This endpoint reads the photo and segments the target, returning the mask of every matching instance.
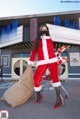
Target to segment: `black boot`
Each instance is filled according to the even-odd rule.
[[[54,107],[55,108],[60,108],[61,105],[62,107],[63,103],[63,99],[61,95],[60,94],[60,85],[59,87],[55,87],[56,95],[56,103]]]
[[[36,92],[36,99],[35,103],[40,103],[40,102],[42,98],[41,93],[40,95],[40,91],[38,92]]]

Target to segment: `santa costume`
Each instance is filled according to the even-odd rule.
[[[63,104],[62,101],[61,95],[60,93],[60,89],[61,83],[58,79],[58,63],[57,65],[58,58],[57,58],[55,53],[54,50],[54,45],[52,39],[50,37],[48,27],[45,25],[44,25],[40,27],[40,33],[37,38],[31,54],[30,59],[28,63],[29,65],[33,65],[35,59],[36,57],[36,53],[37,55],[37,60],[38,58],[37,64],[37,68],[34,75],[34,89],[36,93],[36,103],[39,103],[41,99],[41,95],[40,92],[42,88],[40,82],[41,84],[42,77],[48,67],[52,76],[52,86],[55,87],[56,95],[56,103],[54,107],[54,108],[58,108]]]
[[[62,84],[61,83],[58,79],[58,67],[57,62],[58,60],[54,52],[54,47],[52,39],[51,40],[50,36],[41,36],[40,40],[39,41],[39,45],[37,50],[33,49],[31,53],[29,62],[28,63],[29,65],[33,65],[33,64],[35,60],[36,54],[37,54],[38,59],[37,63],[37,67],[36,71],[34,75],[34,90],[37,92],[41,90],[41,87],[42,89],[40,82],[41,84],[42,77],[47,68],[49,68],[52,76],[52,86],[54,87],[58,87]]]

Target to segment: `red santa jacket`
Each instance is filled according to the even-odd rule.
[[[38,59],[37,66],[40,65],[47,64],[55,62],[57,62],[57,58],[54,52],[54,48],[52,38],[51,40],[50,36],[41,36],[40,40],[39,41],[38,49],[37,50],[33,49],[30,56],[30,59],[28,63],[30,66],[30,64],[33,65],[36,55],[37,53]]]

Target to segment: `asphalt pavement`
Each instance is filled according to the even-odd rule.
[[[7,103],[0,100],[0,111],[5,110],[7,110],[9,114],[9,119],[80,119],[80,80],[68,80],[64,82],[62,82],[62,84],[66,90],[67,90],[69,94],[69,98],[65,100],[65,104],[60,108],[58,109],[54,109],[54,105],[56,100],[55,90],[50,87],[49,87],[42,92],[43,97],[41,102],[40,104],[36,104],[34,103],[35,101],[34,96],[33,96],[25,103],[15,108],[10,107]],[[7,82],[3,82],[1,83],[0,81],[0,99],[4,93],[13,83],[11,82],[7,84]],[[65,94],[63,90],[61,90],[62,95],[65,96]],[[2,117],[1,119],[3,119]]]

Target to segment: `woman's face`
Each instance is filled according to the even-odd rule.
[[[41,33],[41,35],[46,36],[48,31],[47,32],[47,27],[46,26],[42,26],[40,27]]]
[[[47,31],[47,29],[44,25],[42,28],[41,26],[41,31]]]

